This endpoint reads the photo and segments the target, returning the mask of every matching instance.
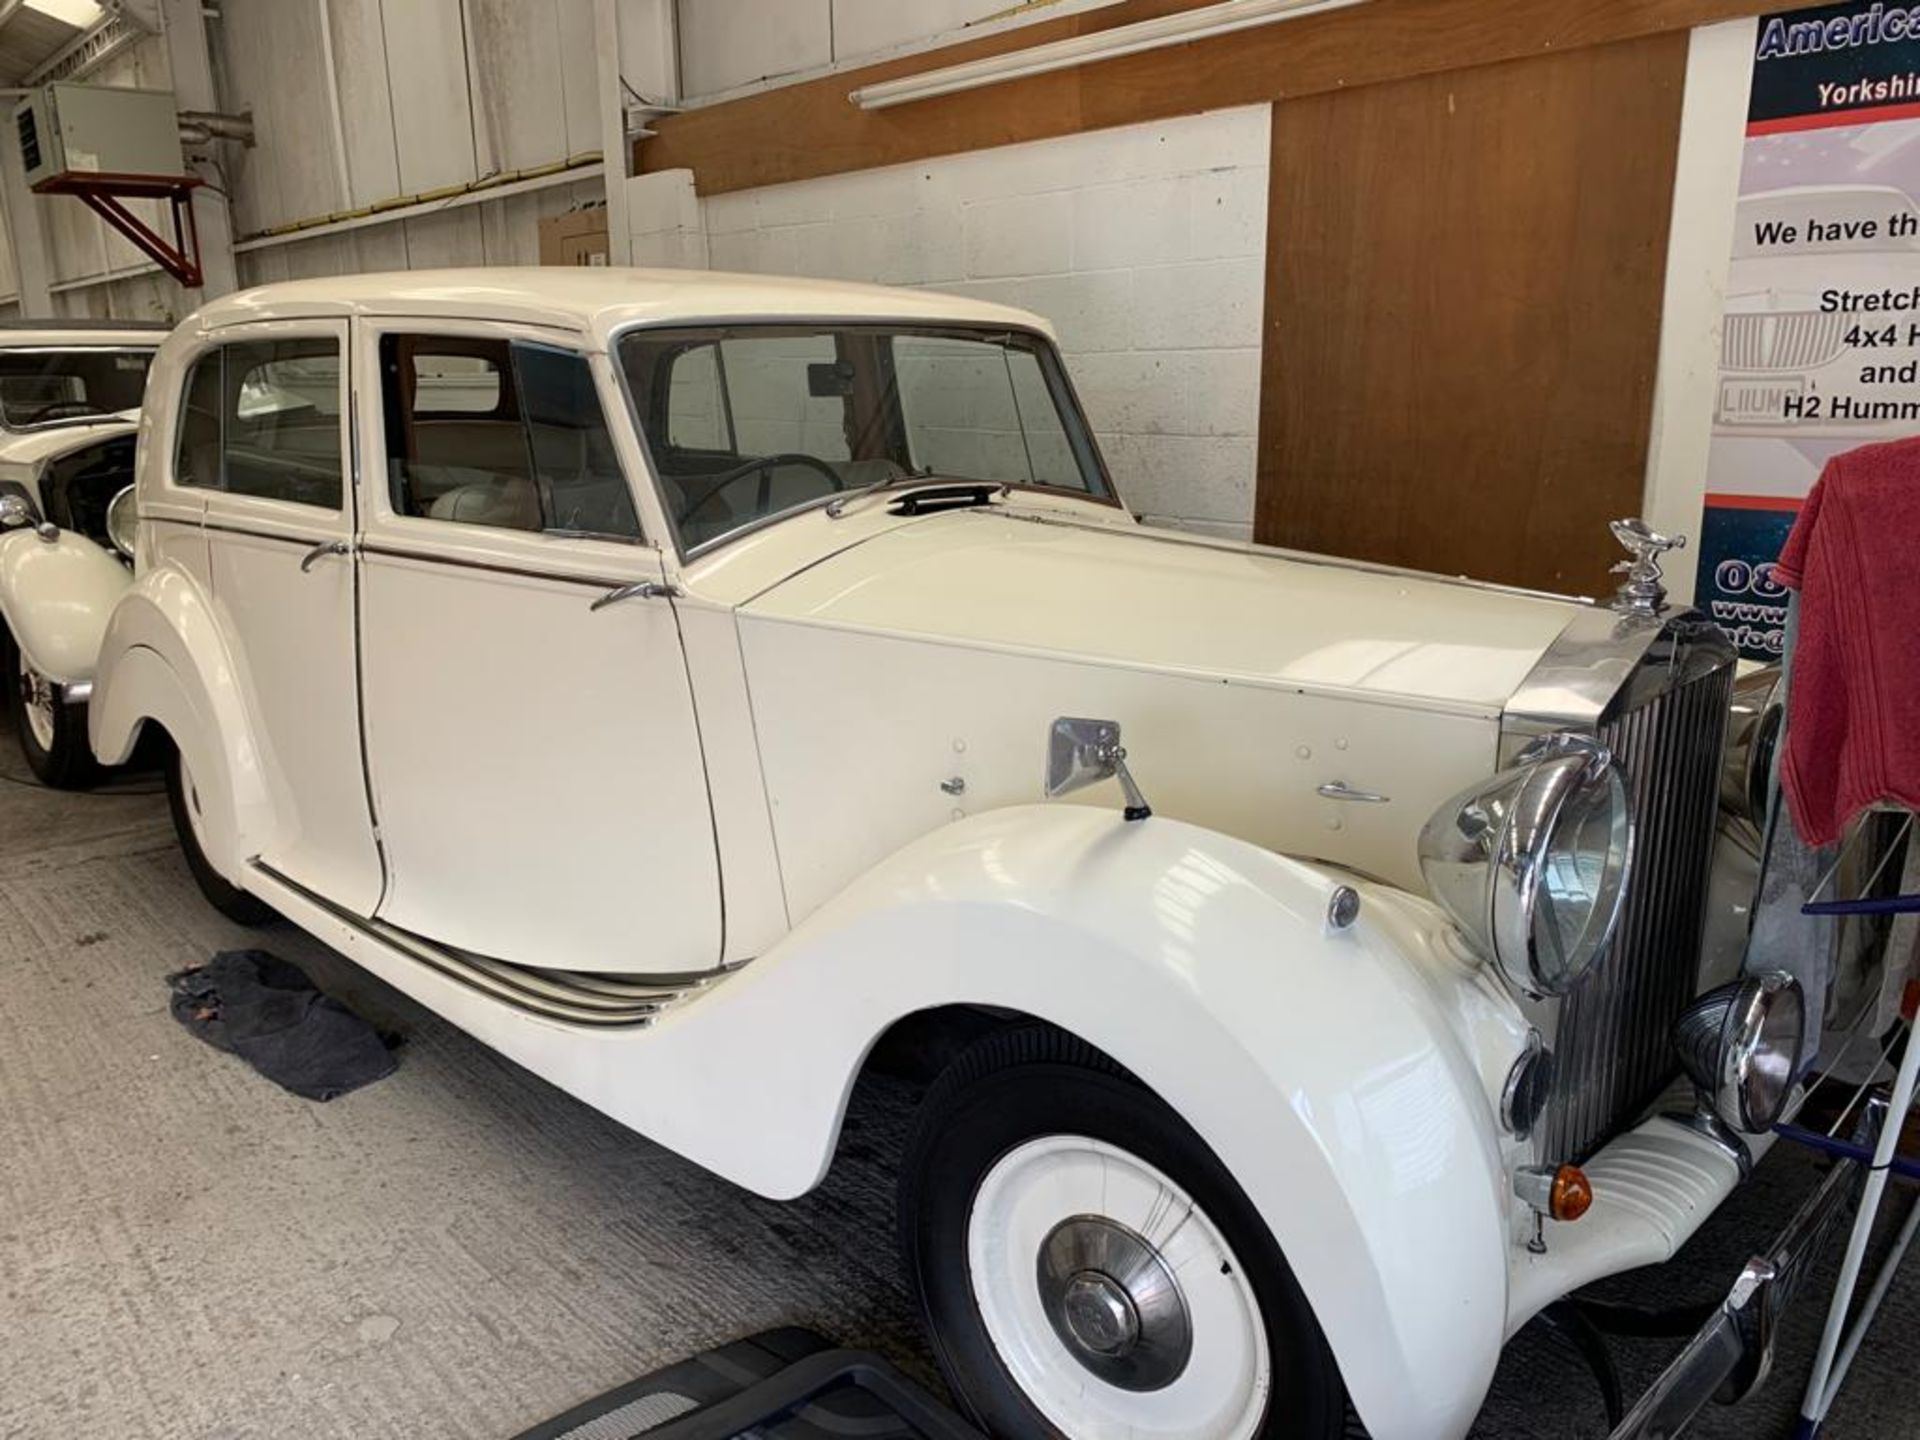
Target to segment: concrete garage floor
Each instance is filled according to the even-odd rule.
[[[791,1206],[755,1199],[623,1129],[478,1045],[289,927],[241,932],[202,904],[175,850],[156,776],[128,776],[88,796],[57,795],[31,786],[11,735],[0,734],[0,1386],[0,1437],[245,1437],[505,1437],[596,1393],[702,1348],[765,1327],[794,1322],[885,1352],[924,1376],[929,1365],[897,1271],[891,1234],[893,1160],[913,1095],[884,1081],[860,1094],[834,1172],[821,1190]],[[394,1077],[325,1106],[294,1099],[190,1037],[169,1018],[163,976],[225,947],[271,947],[407,1041]],[[1612,1289],[1648,1301],[1719,1296],[1749,1249],[1769,1239],[1816,1176],[1804,1157],[1778,1152],[1674,1265],[1647,1283]],[[1511,1346],[1475,1436],[1604,1435],[1589,1376],[1556,1341],[1530,1333]],[[1919,1433],[1920,1379],[1904,1350],[1920,1321],[1920,1278],[1907,1271],[1827,1433],[1876,1438]],[[1787,1435],[1818,1316],[1804,1308],[1789,1322],[1774,1384],[1742,1410],[1710,1413],[1694,1432],[1703,1437]],[[1645,1383],[1673,1346],[1642,1342],[1618,1347],[1630,1389]]]

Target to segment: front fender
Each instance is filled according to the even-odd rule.
[[[846,1097],[868,1046],[899,1016],[958,1001],[1023,1011],[1075,1033],[1127,1066],[1199,1131],[1264,1215],[1313,1306],[1375,1440],[1463,1435],[1485,1393],[1504,1337],[1507,1284],[1505,1174],[1486,1086],[1424,979],[1375,920],[1330,933],[1324,919],[1335,877],[1220,834],[1164,818],[1128,825],[1110,811],[1047,805],[992,813],[937,831],[876,868],[746,971],[660,1026],[655,1040],[690,1046],[683,1064],[753,1077],[751,1137],[727,1125],[687,1126],[653,1114],[639,1128],[766,1193],[794,1193],[813,1183],[829,1161]]]
[[[1305,1290],[1374,1440],[1445,1440],[1465,1434],[1489,1383],[1504,1336],[1507,1306],[1505,1173],[1486,1084],[1415,947],[1442,939],[1410,899],[1376,891],[1353,928],[1329,932],[1324,917],[1337,877],[1224,835],[1160,816],[1137,825],[1090,806],[1012,808],[956,822],[904,848],[819,909],[773,949],[632,1031],[568,1025],[504,1005],[281,886],[267,898],[374,971],[487,1043],[622,1122],[724,1176],[772,1198],[809,1190],[828,1168],[852,1086],[870,1049],[896,1020],[940,1005],[967,1004],[1024,1012],[1076,1034],[1126,1066],[1196,1128],[1259,1209]]]
[[[76,533],[61,530],[50,542],[31,529],[19,529],[0,535],[0,614],[32,668],[56,683],[70,685],[92,681],[111,611],[133,580],[124,564],[94,541]]]
[[[96,756],[105,764],[121,764],[129,757],[146,722],[162,725],[185,756],[201,796],[205,820],[203,839],[210,863],[230,880],[243,874],[245,858],[258,851],[274,815],[265,772],[228,649],[206,598],[187,571],[163,561],[134,580],[113,610],[100,646],[98,671],[89,712],[89,737]]]

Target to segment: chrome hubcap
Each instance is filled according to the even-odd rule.
[[[1184,1373],[1192,1352],[1192,1324],[1185,1298],[1173,1273],[1152,1244],[1127,1227],[1104,1217],[1081,1215],[1063,1221],[1048,1234],[1038,1256],[1037,1275],[1043,1310],[1054,1331],[1077,1361],[1098,1378],[1123,1390],[1143,1392],[1166,1388]]]
[[[56,726],[54,686],[32,669],[22,654],[19,660],[18,682],[23,714],[29,730],[42,750],[50,750],[54,742]]]

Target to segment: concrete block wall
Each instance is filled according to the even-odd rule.
[[[701,208],[691,170],[677,169],[629,178],[626,182],[628,224],[631,241],[631,264],[640,267],[708,268],[707,247]]]
[[[1251,531],[1260,364],[1270,111],[1261,105],[708,198],[702,205],[707,257],[714,269],[796,274],[926,287],[1018,305],[1051,320],[1115,481],[1132,509],[1150,520],[1244,538]]]

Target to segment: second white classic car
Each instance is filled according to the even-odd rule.
[[[113,499],[132,485],[135,425],[149,366],[168,325],[66,321],[24,322],[0,328],[0,673],[24,755],[40,780],[62,788],[86,784],[95,773],[83,712],[100,638],[112,606],[131,579],[126,559],[112,546],[108,518]]]
[[[504,1053],[643,1133],[766,1196],[798,1196],[827,1171],[851,1087],[876,1051],[943,1057],[904,1166],[900,1219],[906,1264],[954,1391],[995,1436],[1220,1440],[1340,1434],[1349,1398],[1376,1440],[1444,1440],[1469,1428],[1505,1341],[1541,1309],[1595,1278],[1669,1258],[1739,1181],[1786,1102],[1807,1023],[1799,989],[1776,975],[1742,976],[1734,909],[1708,905],[1734,656],[1713,626],[1662,604],[1655,535],[1618,527],[1637,560],[1615,608],[1139,528],[1116,495],[1043,321],[1012,309],[931,294],[691,272],[426,272],[294,282],[218,300],[181,326],[160,351],[139,438],[137,579],[112,613],[90,715],[94,748],[110,764],[163,731],[179,838],[205,894],[236,919],[277,910]]]

